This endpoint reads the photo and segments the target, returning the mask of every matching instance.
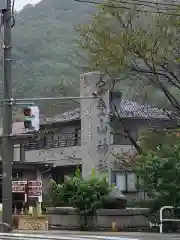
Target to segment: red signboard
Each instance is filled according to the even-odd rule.
[[[25,193],[26,191],[26,189],[27,181],[12,181],[12,192],[17,193]]]
[[[28,196],[31,197],[37,197],[42,196],[42,181],[28,181]]]
[[[42,181],[38,181],[34,180],[35,181],[28,181],[28,186],[37,186],[42,187]]]

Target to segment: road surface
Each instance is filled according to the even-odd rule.
[[[126,233],[96,232],[86,232],[66,231],[52,231],[40,232],[33,231],[29,232],[25,231],[16,231],[16,232],[9,235],[10,234],[0,234],[0,239],[7,239],[12,240],[10,239],[25,240],[179,240],[179,236],[176,234],[165,234],[145,233]]]

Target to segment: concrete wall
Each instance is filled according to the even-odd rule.
[[[71,147],[68,147],[56,148],[44,150],[40,150],[26,151],[25,153],[26,161],[28,162],[32,162],[36,161],[40,162],[40,161],[44,162],[55,163],[55,165],[59,166],[72,165],[77,165],[81,163],[81,147],[79,146],[75,146]]]
[[[94,228],[97,229],[107,229],[107,230],[112,228],[112,221],[116,222],[116,226],[118,230],[121,230],[129,228],[135,229],[140,228],[148,228],[149,224],[149,222],[147,218],[147,209],[101,209],[98,213],[97,218],[94,222]],[[48,214],[49,224],[52,227],[57,227],[61,229],[66,229],[79,228],[79,223],[77,215],[76,217],[75,209],[71,208],[48,208],[47,210]]]
[[[15,144],[14,147],[14,157],[13,155],[14,159],[12,160],[16,161],[20,161],[20,144]],[[2,151],[0,151],[1,155],[0,153],[0,160],[2,160]]]
[[[28,162],[41,161],[46,162],[54,162],[57,166],[72,165],[78,165],[82,163],[82,150],[81,146],[72,146],[74,147],[69,147],[55,148],[46,150],[42,150],[26,151],[25,154],[27,163]],[[135,151],[134,147],[127,145],[119,146],[121,145],[112,145],[109,150],[110,154],[109,155],[111,161],[112,161],[116,158],[110,153],[118,153],[120,156],[126,154],[133,154]]]

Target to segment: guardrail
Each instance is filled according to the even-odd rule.
[[[159,230],[162,235],[163,231],[163,223],[166,222],[180,222],[180,219],[173,219],[163,218],[163,211],[167,209],[173,209],[176,207],[170,206],[163,206],[160,210],[160,219]]]

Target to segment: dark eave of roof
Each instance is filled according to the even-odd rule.
[[[43,170],[47,169],[52,168],[54,164],[50,163],[38,162],[27,162],[13,161],[12,168],[13,166],[13,170],[17,169],[26,170],[32,170],[43,169]],[[2,161],[0,161],[0,167],[2,167]]]

